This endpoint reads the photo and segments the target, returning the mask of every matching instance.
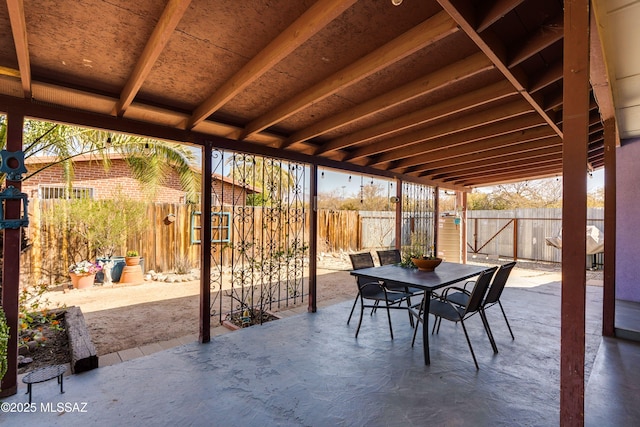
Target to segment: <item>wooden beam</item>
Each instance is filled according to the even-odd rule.
[[[557,61],[549,66],[546,71],[540,75],[538,79],[531,83],[529,90],[532,94],[533,93],[537,92],[553,84],[562,80],[563,74],[563,66],[562,61]]]
[[[560,162],[540,165],[534,165],[530,167],[521,168],[515,172],[511,171],[507,172],[466,179],[452,181],[451,184],[467,187],[472,187],[487,186],[510,182],[516,182],[533,179],[557,176],[562,175],[562,167]]]
[[[563,25],[563,15],[559,14],[550,20],[548,23],[542,24],[541,28],[534,34],[533,34],[522,44],[517,52],[514,52],[508,65],[510,69],[530,58],[558,41],[562,40],[564,32]]]
[[[479,14],[480,16],[476,31],[479,33],[483,32],[493,24],[516,8],[518,6],[524,2],[524,0],[497,0],[492,2],[488,2],[489,6]]]
[[[319,0],[312,6],[291,25],[281,33],[264,49],[253,58],[213,94],[194,110],[186,125],[186,129],[191,129],[211,115],[232,98],[317,33],[355,3],[358,0]]]
[[[360,131],[335,139],[324,144],[317,149],[315,154],[320,155],[328,152],[346,148],[360,143],[431,122],[487,104],[517,94],[512,86],[508,81],[504,80],[499,82],[442,102],[438,103],[379,124],[368,127]]]
[[[448,158],[440,161],[421,165],[411,170],[413,172],[434,171],[438,173],[452,173],[456,171],[461,171],[469,169],[474,169],[478,170],[495,168],[495,166],[505,162],[506,159],[511,162],[549,154],[561,154],[562,148],[562,142],[557,136],[553,136],[538,140],[534,142],[517,144],[517,145],[470,153],[468,149],[466,154]],[[422,176],[432,175],[426,174]]]
[[[560,137],[562,137],[562,131],[548,115],[543,107],[537,99],[531,94],[527,90],[526,86],[527,82],[522,81],[518,71],[507,66],[504,52],[506,49],[505,45],[494,38],[490,42],[481,36],[474,28],[471,21],[468,10],[473,10],[471,3],[467,0],[459,0],[455,1],[455,6],[453,0],[438,0],[438,2],[452,17],[460,26],[471,39],[487,56],[501,73],[509,80],[525,99]]]
[[[131,103],[149,74],[153,66],[165,47],[178,24],[191,3],[191,0],[169,0],[142,53],[133,71],[123,89],[120,95],[120,99],[115,106],[112,114],[122,116]]]
[[[471,131],[472,135],[452,135],[429,143],[428,147],[424,147],[423,152],[397,161],[388,169],[400,172],[404,169],[416,167],[428,163],[439,161],[466,154],[471,151],[484,152],[498,148],[553,137],[557,138],[554,132],[541,122],[537,115],[531,115],[519,118],[504,124],[504,132],[495,134],[499,127],[495,126],[490,129],[480,129],[476,131]],[[468,144],[473,144],[473,150],[470,149]]]
[[[500,159],[493,164],[474,168],[455,169],[446,173],[436,170],[431,176],[437,177],[438,180],[446,180],[444,181],[454,180],[458,181],[475,177],[480,177],[489,174],[493,175],[496,170],[500,171],[499,173],[521,172],[522,168],[540,167],[550,165],[561,166],[561,158],[558,154],[562,150],[554,147],[548,149],[535,151],[528,157],[519,157],[513,160],[509,157]]]
[[[615,120],[612,116],[604,121],[604,132],[605,148],[604,157],[605,211],[604,232],[607,237],[605,241],[604,254],[603,301],[603,309],[602,332],[604,336],[611,337],[615,337],[615,298],[616,292],[615,288],[616,260],[616,148],[618,141],[618,134]]]
[[[587,149],[589,118],[589,96],[590,92],[589,77],[589,0],[564,0],[564,35],[563,123],[564,140],[563,163],[563,197],[562,220],[563,239],[562,252],[561,329],[560,376],[560,423],[561,427],[584,425],[584,403],[585,379],[584,374],[585,352],[586,259],[586,187]]]
[[[386,139],[369,144],[350,153],[346,158],[350,160],[380,154],[376,158],[371,160],[370,165],[396,160],[424,153],[424,142],[462,133],[477,128],[481,128],[493,135],[499,134],[500,130],[493,130],[492,124],[498,125],[502,122],[505,128],[509,127],[509,119],[527,116],[531,122],[535,122],[537,118],[530,114],[532,111],[529,105],[521,100],[517,100],[508,104],[480,112],[468,114],[462,117],[432,126],[413,132],[395,137]],[[466,142],[469,136],[461,135],[461,139]],[[442,141],[436,141],[436,145],[441,145]],[[513,131],[512,127],[508,131]]]
[[[238,139],[243,139],[270,126],[283,120],[310,105],[318,102],[346,87],[350,86],[428,46],[433,44],[459,31],[455,22],[444,12],[440,12],[386,44],[318,83],[305,90],[286,102],[272,109],[267,113],[251,121],[244,129]],[[296,138],[289,138],[280,148],[284,148],[293,143],[311,138],[298,131]]]
[[[478,53],[436,71],[432,73],[377,97],[369,100],[348,110],[315,123],[307,128],[304,135],[295,133],[291,138],[296,140],[305,139],[331,131],[416,98],[440,89],[457,84],[465,79],[494,68],[485,55]]]
[[[612,88],[609,81],[609,71],[607,68],[607,63],[602,45],[598,24],[596,20],[596,15],[592,9],[590,27],[590,79],[593,90],[594,96],[598,103],[600,112],[604,120],[615,118],[615,107],[613,99]],[[617,131],[613,136],[616,140],[616,146],[621,145]],[[599,7],[598,2],[592,2],[594,8]]]
[[[24,9],[22,0],[7,0],[7,6],[18,64],[23,92],[26,99],[31,99],[31,73],[28,42]]]

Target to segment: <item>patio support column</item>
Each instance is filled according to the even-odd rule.
[[[309,217],[310,224],[309,225],[309,291],[308,312],[315,313],[317,310],[317,249],[318,217],[317,213],[318,207],[318,178],[317,180],[318,168],[316,164],[310,164],[310,201],[311,207]]]
[[[461,260],[463,264],[467,264],[467,201],[468,201],[467,197],[468,193],[466,191],[461,193],[461,212],[460,212],[462,232],[461,235]]]
[[[615,118],[609,118],[604,121],[604,146],[605,198],[604,233],[605,237],[604,248],[603,317],[603,328],[602,332],[604,336],[612,337],[615,336],[615,285],[616,237],[616,147],[617,139]]]
[[[402,226],[403,222],[402,219],[403,215],[402,206],[402,189],[403,183],[401,179],[396,179],[396,193],[395,197],[399,200],[395,204],[395,248],[401,251],[402,249]]]
[[[439,226],[440,208],[439,204],[440,188],[435,186],[434,191],[434,221],[433,225],[434,229],[433,228],[434,242],[434,256],[438,256],[439,251],[438,244],[438,232]]]
[[[560,378],[560,426],[584,426],[584,389],[586,274],[586,208],[587,200],[586,183],[589,113],[589,0],[565,0],[564,6],[563,125],[563,159],[562,260],[561,324]]]
[[[10,334],[7,351],[7,371],[0,385],[0,397],[9,396],[17,393],[18,321],[18,305],[20,274],[21,228],[4,230],[3,242],[2,295],[2,305],[5,312]],[[21,111],[17,112],[10,110],[7,115],[6,151],[21,151],[23,147],[23,131],[24,115]],[[21,215],[21,200],[7,200],[5,206],[5,219],[19,219]],[[6,186],[14,186],[17,190],[21,190],[21,182],[6,180]]]
[[[210,276],[211,266],[211,259],[212,219],[211,215],[212,205],[212,145],[210,141],[206,141],[202,150],[202,157],[201,206],[202,215],[201,216],[202,225],[201,232],[201,258],[200,263],[201,267],[200,282],[200,298],[199,341],[202,343],[210,342],[211,316],[210,312],[211,296]]]

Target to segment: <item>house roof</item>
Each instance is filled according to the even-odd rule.
[[[504,0],[488,1],[406,0],[396,7],[390,0],[210,1],[160,0],[119,1],[87,0],[60,2],[8,0],[0,9],[0,109],[19,108],[29,116],[200,144],[211,140],[214,146],[313,162],[317,164],[462,189],[504,182],[558,175],[562,173],[563,47],[563,2],[559,0]],[[603,166],[602,107],[611,91],[605,86],[600,97],[592,90],[588,151],[589,168]],[[602,67],[599,77],[606,82],[606,67]]]
[[[216,173],[212,173],[212,179],[220,181],[231,185],[240,186],[250,193],[261,193],[262,191],[260,188],[234,180],[233,177],[226,176]],[[30,156],[25,159],[25,164],[30,165],[47,165],[53,163],[58,162],[59,158],[55,156]],[[73,157],[73,162],[83,162],[92,161],[96,162],[101,161],[101,157],[94,154],[84,154]],[[119,160],[125,159],[125,156],[119,153],[110,153],[108,157],[112,160],[121,159]],[[195,167],[192,169],[197,173],[201,173],[201,168]]]

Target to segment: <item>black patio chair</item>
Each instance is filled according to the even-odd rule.
[[[400,251],[397,249],[393,249],[389,250],[384,250],[376,251],[381,265],[399,264],[402,260]],[[405,286],[401,286],[390,284],[386,284],[388,289],[397,290],[409,293],[413,296],[421,296],[424,294],[424,290],[417,288],[409,287]]]
[[[485,330],[493,348],[495,346],[482,308],[482,303],[486,294],[497,267],[487,270],[483,271],[478,277],[472,290],[469,295],[469,302],[465,305],[459,305],[452,302],[447,299],[448,293],[454,290],[464,292],[463,288],[453,286],[446,289],[441,296],[431,299],[429,311],[436,318],[433,325],[432,334],[437,330],[439,332],[441,320],[445,319],[456,323],[460,321],[477,370],[479,368],[471,342],[464,321],[476,314],[480,314]],[[416,327],[413,334],[412,347],[415,341],[416,333],[418,328]],[[420,310],[420,318],[422,317],[423,305]]]
[[[498,303],[513,341],[515,338],[502,305],[500,301],[501,295],[505,287],[511,272],[516,263],[517,262],[510,262],[510,263],[500,266],[494,277],[486,296],[482,304],[483,313],[488,308]],[[455,292],[446,297],[450,301],[460,305],[467,305],[469,298],[469,292],[466,290],[466,286],[471,282],[467,282],[464,287],[465,291],[463,292]],[[489,331],[493,339],[493,335],[491,329]],[[497,346],[493,350],[497,352]],[[495,344],[495,339],[493,341]]]
[[[361,308],[360,317],[355,337],[357,338],[359,333],[365,308],[376,308],[379,304],[383,303],[387,313],[391,338],[393,340],[393,333],[390,313],[390,309],[400,309],[407,310],[411,306],[410,297],[411,295],[405,292],[392,291],[387,289],[381,281],[368,281],[362,277],[356,277],[356,281],[358,288],[358,293],[351,310],[347,323],[349,324],[356,305],[359,299]],[[373,257],[368,253],[349,254],[354,271],[355,270],[372,267],[374,267]],[[411,326],[414,327],[413,317],[408,310],[409,319]],[[365,304],[365,300],[372,301],[372,304]],[[407,306],[401,306],[406,302]]]

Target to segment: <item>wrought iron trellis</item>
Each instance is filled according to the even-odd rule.
[[[309,274],[306,260],[308,245],[305,190],[307,170],[304,165],[277,159],[215,150],[212,155],[213,173],[221,177],[212,188],[212,215],[230,214],[229,243],[212,243],[211,286],[212,293],[211,314],[218,315],[221,321],[228,315],[232,316],[247,309],[258,309],[262,312],[304,301],[309,289],[304,289],[304,276]]]
[[[402,249],[412,246],[419,246],[423,248],[425,253],[429,252],[435,245],[435,200],[436,188],[409,182],[403,182],[402,193]]]

